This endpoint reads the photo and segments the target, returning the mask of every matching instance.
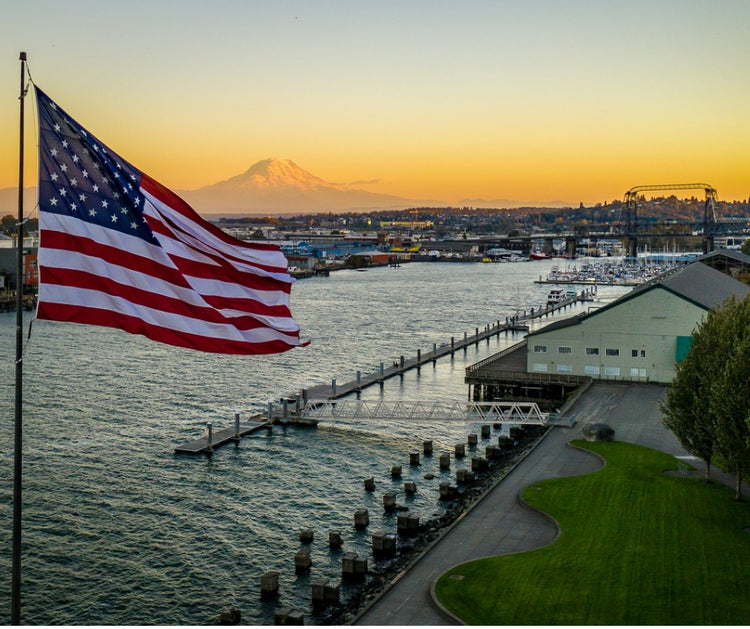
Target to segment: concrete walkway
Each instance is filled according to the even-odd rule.
[[[352,624],[361,625],[441,625],[456,624],[439,611],[429,595],[434,581],[447,570],[464,562],[484,557],[530,550],[551,543],[557,535],[556,526],[546,518],[520,505],[516,497],[527,486],[544,479],[589,473],[600,468],[598,458],[565,446],[570,440],[581,438],[581,427],[591,421],[607,423],[615,429],[615,439],[642,445],[672,454],[701,469],[703,464],[687,454],[672,433],[663,428],[660,420],[659,401],[664,395],[664,387],[649,384],[635,385],[599,383],[591,386],[569,412],[578,420],[573,428],[553,428],[536,448],[471,510],[455,523],[453,527],[376,601]],[[732,484],[733,478],[718,472],[717,479]]]

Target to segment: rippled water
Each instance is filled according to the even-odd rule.
[[[310,578],[340,579],[341,556],[327,548],[327,531],[342,530],[345,550],[368,554],[371,534],[353,530],[353,512],[361,508],[370,509],[371,528],[395,532],[395,516],[382,513],[382,491],[401,489],[403,480],[418,480],[419,493],[406,501],[412,512],[426,519],[440,513],[438,482],[456,474],[437,470],[437,462],[426,458],[420,468],[409,469],[408,452],[421,449],[422,439],[433,439],[437,452],[463,440],[477,428],[459,422],[446,425],[322,423],[317,429],[275,428],[219,449],[212,458],[174,455],[173,447],[200,436],[206,420],[218,428],[232,426],[234,413],[264,412],[268,401],[315,384],[353,380],[358,369],[367,374],[403,355],[408,357],[516,312],[543,303],[549,287],[531,281],[548,272],[551,261],[513,264],[418,263],[363,272],[342,271],[294,284],[291,309],[312,345],[275,356],[227,357],[168,347],[111,329],[36,321],[24,361],[24,501],[23,622],[30,624],[199,624],[215,622],[217,612],[231,604],[241,609],[246,624],[271,624],[277,604],[303,611],[309,624]],[[464,400],[464,368],[523,337],[509,334],[446,359],[362,392],[362,398]],[[0,443],[2,490],[0,508],[7,533],[0,541],[0,562],[9,576],[11,547],[15,314],[0,314],[4,394]],[[296,577],[293,560],[302,527],[315,530],[312,575]],[[274,603],[259,600],[259,577],[268,570],[280,570],[280,598]],[[10,578],[3,580],[0,619],[10,620]],[[396,483],[389,478],[392,464],[404,464],[404,479]],[[374,475],[379,491],[364,493],[362,479]],[[623,293],[625,288],[599,288],[602,299]],[[437,475],[429,484],[421,477],[430,470]]]

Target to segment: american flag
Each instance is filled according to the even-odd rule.
[[[286,258],[276,245],[237,240],[203,219],[179,197],[110,150],[46,96],[36,87],[40,130],[39,137],[40,282],[37,318],[114,327],[167,344],[216,353],[254,354],[282,352],[301,345],[298,326],[292,317],[288,303],[293,279],[288,273]]]

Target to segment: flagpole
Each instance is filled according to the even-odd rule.
[[[15,372],[15,429],[14,462],[13,525],[12,536],[12,569],[11,620],[13,625],[21,625],[21,533],[22,511],[22,433],[23,423],[22,419],[23,331],[23,288],[24,284],[23,265],[23,224],[24,124],[24,102],[25,94],[24,83],[26,63],[26,52],[21,52],[19,58],[21,62],[20,96],[20,129],[18,202],[16,287],[16,349]]]

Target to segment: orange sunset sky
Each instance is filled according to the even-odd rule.
[[[110,147],[145,172],[173,189],[193,189],[229,178],[268,156],[289,159],[327,181],[404,197],[452,202],[477,198],[540,202],[557,201],[593,203],[621,198],[632,185],[705,182],[717,188],[720,201],[750,197],[750,36],[750,3],[746,0],[549,0],[461,0],[285,1],[261,0],[0,1],[0,136],[0,189],[18,185],[18,133],[19,51],[27,51],[32,78],[47,94]],[[26,185],[34,185],[36,176],[36,116],[33,98],[27,98]]]

